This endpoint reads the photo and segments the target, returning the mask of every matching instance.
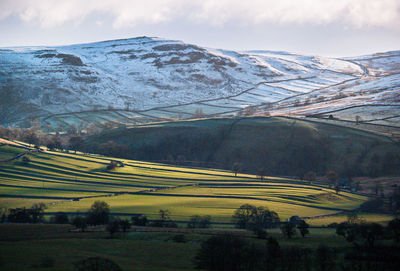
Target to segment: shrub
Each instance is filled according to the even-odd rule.
[[[143,215],[139,215],[141,216],[136,216],[131,218],[132,224],[136,226],[146,226],[148,221],[147,217]]]
[[[87,226],[87,222],[85,217],[80,216],[76,216],[72,221],[72,225],[74,225],[77,229],[81,229],[82,232],[84,232],[84,230],[85,230]]]
[[[110,234],[111,238],[113,237],[114,233],[118,232],[119,231],[120,221],[118,220],[113,220],[115,221],[111,221],[107,226],[106,229]]]
[[[119,164],[115,161],[110,161],[110,162],[107,166],[107,170],[111,170],[115,169],[118,165]]]
[[[123,219],[119,221],[120,223],[120,227],[122,228],[123,232],[126,232],[131,226],[130,222],[126,219]]]
[[[190,218],[190,220],[187,225],[187,228],[210,228],[211,226],[211,217],[209,216],[201,216],[195,215]]]
[[[68,224],[69,222],[68,215],[66,213],[60,212],[56,214],[55,213],[53,220],[55,224]]]

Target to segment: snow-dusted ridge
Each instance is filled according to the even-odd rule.
[[[130,121],[179,118],[188,118],[201,111],[207,115],[234,115],[247,106],[257,106],[256,115],[268,110],[273,114],[286,114],[289,107],[292,114],[314,114],[359,103],[376,104],[399,104],[400,75],[400,51],[395,51],[354,58],[331,58],[316,56],[306,56],[284,52],[260,51],[250,51],[240,52],[200,47],[182,42],[157,38],[142,37],[65,46],[0,48],[0,124],[11,124],[34,118],[40,118],[54,125],[67,124],[76,121]]]

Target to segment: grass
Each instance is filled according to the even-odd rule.
[[[345,215],[335,215],[337,216],[332,216],[306,220],[306,222],[314,226],[328,226],[329,224],[346,222],[347,220],[347,216]],[[357,215],[361,218],[362,218],[367,222],[373,222],[382,224],[386,224],[391,220],[394,218],[391,215],[379,214],[361,213]]]
[[[7,259],[6,263],[1,270],[39,270],[33,265],[40,265],[41,260],[45,257],[51,258],[55,260],[55,266],[50,270],[73,270],[73,263],[88,257],[98,256],[110,259],[117,263],[125,270],[144,270],[148,271],[165,270],[193,270],[192,258],[199,245],[187,244],[181,244],[161,241],[161,242],[133,240],[105,239],[71,239],[67,240],[36,240],[0,243],[0,249],[2,257]]]
[[[176,233],[160,232],[131,232],[117,234],[114,239],[110,239],[107,233],[102,231],[86,232],[79,232],[69,231],[73,228],[68,225],[34,225],[8,224],[0,226],[0,254],[3,260],[2,270],[72,270],[73,263],[87,257],[98,256],[107,258],[115,261],[125,270],[158,270],[162,271],[175,270],[195,270],[192,260],[200,246],[201,242],[206,239],[212,234],[216,234],[215,230],[211,229],[207,231],[190,233],[184,233],[186,243],[176,243],[171,240]],[[284,239],[278,229],[267,230],[269,235],[276,238],[282,246],[295,246],[308,247],[314,249],[323,244],[339,248],[350,246],[344,239],[336,235],[333,229],[310,229],[310,235],[303,239],[298,233],[291,239]],[[54,267],[48,269],[40,269],[32,267],[39,265],[44,256],[55,260]],[[248,241],[263,245],[265,240],[255,239],[249,236]],[[236,234],[248,236],[246,232],[237,229]]]
[[[124,162],[125,166],[111,170],[106,170],[107,163],[114,158],[97,155],[89,155],[44,151],[46,152],[28,154],[31,160],[27,163],[16,161],[0,164],[0,208],[28,207],[37,202],[45,202],[48,206],[46,212],[86,212],[95,200],[103,200],[110,204],[112,213],[144,214],[153,219],[157,218],[159,209],[167,209],[171,211],[173,220],[187,220],[193,215],[211,215],[214,222],[229,222],[234,210],[246,203],[264,207],[276,211],[283,220],[296,215],[307,217],[355,209],[368,198],[362,196],[345,192],[336,195],[332,189],[288,178],[267,178],[262,181],[254,175],[240,174],[236,177],[231,171],[176,166],[123,159],[116,159]],[[26,150],[16,146],[0,146],[0,152],[17,154]],[[80,198],[79,202],[67,200]],[[95,196],[97,198],[85,198]]]

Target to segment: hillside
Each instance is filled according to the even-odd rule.
[[[104,122],[127,123],[144,123],[162,120],[185,119],[201,116],[226,116],[264,114],[281,115],[317,115],[357,105],[391,105],[390,111],[378,107],[373,119],[396,120],[400,114],[399,100],[400,52],[396,51],[352,58],[331,58],[315,56],[305,56],[286,52],[258,51],[240,52],[206,48],[178,41],[144,37],[56,47],[30,47],[4,48],[0,50],[0,125],[16,125],[29,126],[35,120],[48,129],[66,130],[72,124],[84,126],[95,123],[101,126]],[[371,114],[371,108],[361,108],[357,114],[364,118],[364,114]]]
[[[228,171],[186,167],[171,166],[123,159],[124,166],[108,171],[106,167],[112,158],[93,155],[71,154],[47,151],[25,154],[31,161],[25,162],[20,159],[14,161],[1,163],[0,172],[0,207],[12,208],[19,207],[30,207],[33,203],[42,202],[47,204],[46,214],[62,211],[72,214],[85,212],[95,200],[104,200],[110,204],[112,213],[121,216],[125,215],[144,214],[153,219],[157,217],[159,209],[170,209],[173,219],[186,221],[193,215],[211,215],[214,222],[229,222],[234,209],[245,203],[267,207],[277,212],[284,219],[295,214],[306,217],[355,209],[368,198],[363,196],[343,191],[338,195],[333,190],[323,186],[319,183],[310,184],[299,180],[268,177],[262,180],[253,175],[238,174],[235,178],[233,173]],[[0,157],[12,156],[27,150],[18,146],[2,145],[0,149]]]
[[[306,119],[297,119],[278,117],[267,118],[263,117],[251,118],[230,118],[169,122],[135,126],[111,130],[96,136],[89,137],[86,142],[86,147],[90,150],[100,153],[106,153],[140,160],[173,162],[231,169],[235,162],[241,163],[242,171],[256,174],[263,167],[269,174],[278,175],[302,176],[307,172],[311,170],[322,176],[329,170],[335,170],[343,176],[360,176],[364,175],[377,176],[399,174],[400,162],[399,152],[400,146],[388,138],[373,133],[326,123],[310,121]]]

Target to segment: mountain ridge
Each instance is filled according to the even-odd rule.
[[[179,119],[200,116],[234,116],[240,114],[264,114],[287,115],[289,107],[292,114],[305,115],[318,114],[352,104],[372,104],[377,103],[400,104],[398,92],[400,75],[400,50],[352,58],[334,58],[300,55],[287,52],[276,52],[264,50],[238,51],[208,48],[173,40],[147,37],[131,38],[61,46],[33,46],[13,48],[9,47],[0,49],[0,108],[0,125],[24,125],[23,121],[39,119],[43,125],[64,126],[79,122],[98,123],[106,121],[127,122],[148,122],[161,119]],[[106,111],[110,113],[100,115],[81,113]],[[52,116],[61,113],[67,116],[56,119]],[[118,109],[123,116],[114,113]],[[327,101],[323,104],[320,97]],[[250,111],[246,109],[255,107]]]

